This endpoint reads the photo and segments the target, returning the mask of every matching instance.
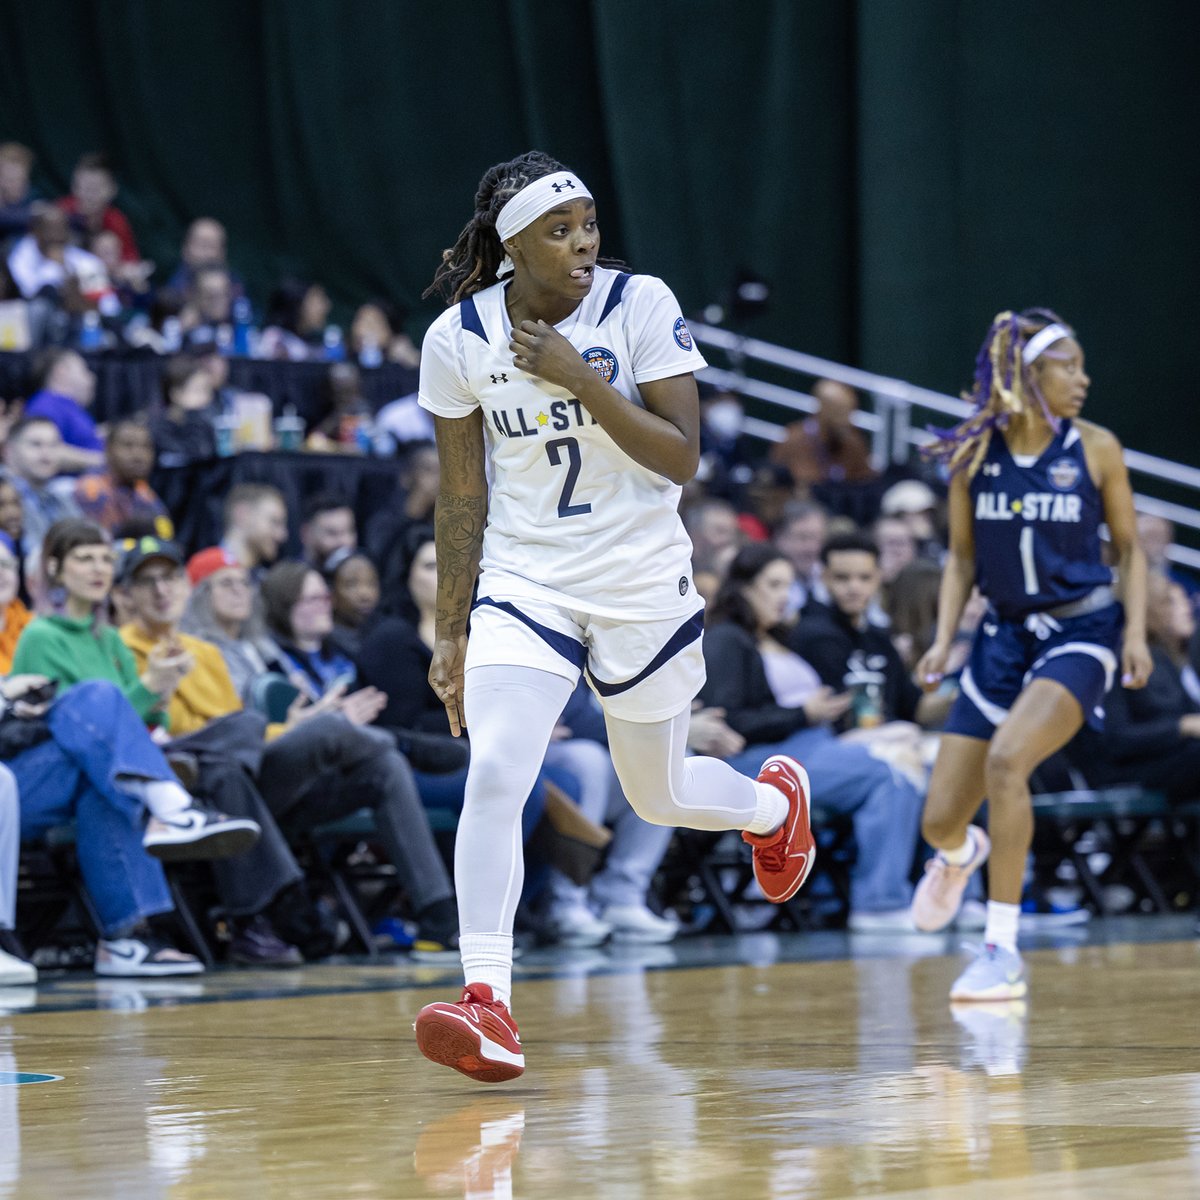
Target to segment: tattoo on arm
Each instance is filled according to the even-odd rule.
[[[485,496],[449,495],[442,493],[438,498],[435,517],[435,537],[438,568],[438,597],[436,623],[439,635],[458,636],[465,632],[474,586],[479,564],[486,521],[487,503]]]

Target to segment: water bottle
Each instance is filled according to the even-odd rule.
[[[379,367],[383,361],[383,353],[377,341],[372,337],[365,337],[359,350],[359,363],[362,368],[370,369]]]
[[[325,330],[323,339],[325,350],[325,360],[332,362],[340,362],[345,360],[345,349],[341,328],[335,325],[330,325]]]
[[[102,348],[104,341],[104,332],[102,327],[99,313],[93,310],[84,313],[78,339],[78,348],[83,351],[95,351]]]
[[[233,301],[231,312],[234,324],[233,331],[232,354],[239,357],[249,357],[251,353],[252,311],[250,303],[246,297],[240,296]]]
[[[852,687],[854,724],[856,728],[873,728],[883,724],[883,702],[882,689],[877,682],[858,682]]]
[[[304,432],[304,420],[298,416],[294,405],[289,404],[284,407],[283,414],[274,421],[277,448],[281,451],[297,451],[301,449]]]

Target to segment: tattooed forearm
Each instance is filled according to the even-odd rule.
[[[435,537],[438,571],[438,587],[436,624],[438,636],[457,637],[465,633],[475,580],[477,576],[486,521],[487,501],[485,496],[442,494],[438,498],[435,513]]]
[[[435,510],[435,537],[438,577],[436,629],[438,638],[456,638],[464,635],[480,559],[487,512],[487,487],[482,416],[477,412],[472,416],[459,419],[435,418],[440,477],[440,488]]]

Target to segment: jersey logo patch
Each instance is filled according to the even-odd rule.
[[[619,366],[615,353],[608,348],[597,346],[586,349],[581,353],[581,357],[607,384],[612,384],[618,376]]]
[[[1079,465],[1073,458],[1063,457],[1051,463],[1048,469],[1048,476],[1051,483],[1057,490],[1066,491],[1074,489],[1079,481],[1081,473]]]
[[[684,319],[681,316],[675,323],[673,329],[673,337],[678,346],[685,351],[690,351],[693,347],[693,342],[692,337]]]

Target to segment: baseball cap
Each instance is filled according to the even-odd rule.
[[[187,563],[187,573],[192,584],[196,585],[217,571],[229,567],[237,567],[241,565],[234,555],[221,546],[212,546],[196,553]]]
[[[924,512],[935,508],[937,504],[936,495],[928,485],[918,480],[903,480],[890,487],[883,495],[881,501],[881,511],[884,515],[891,516]]]
[[[156,559],[160,559],[181,567],[184,561],[183,554],[173,542],[150,536],[143,536],[138,538],[128,538],[118,543],[117,548],[119,557],[115,574],[115,583],[122,584],[129,582],[138,569],[146,562]]]

